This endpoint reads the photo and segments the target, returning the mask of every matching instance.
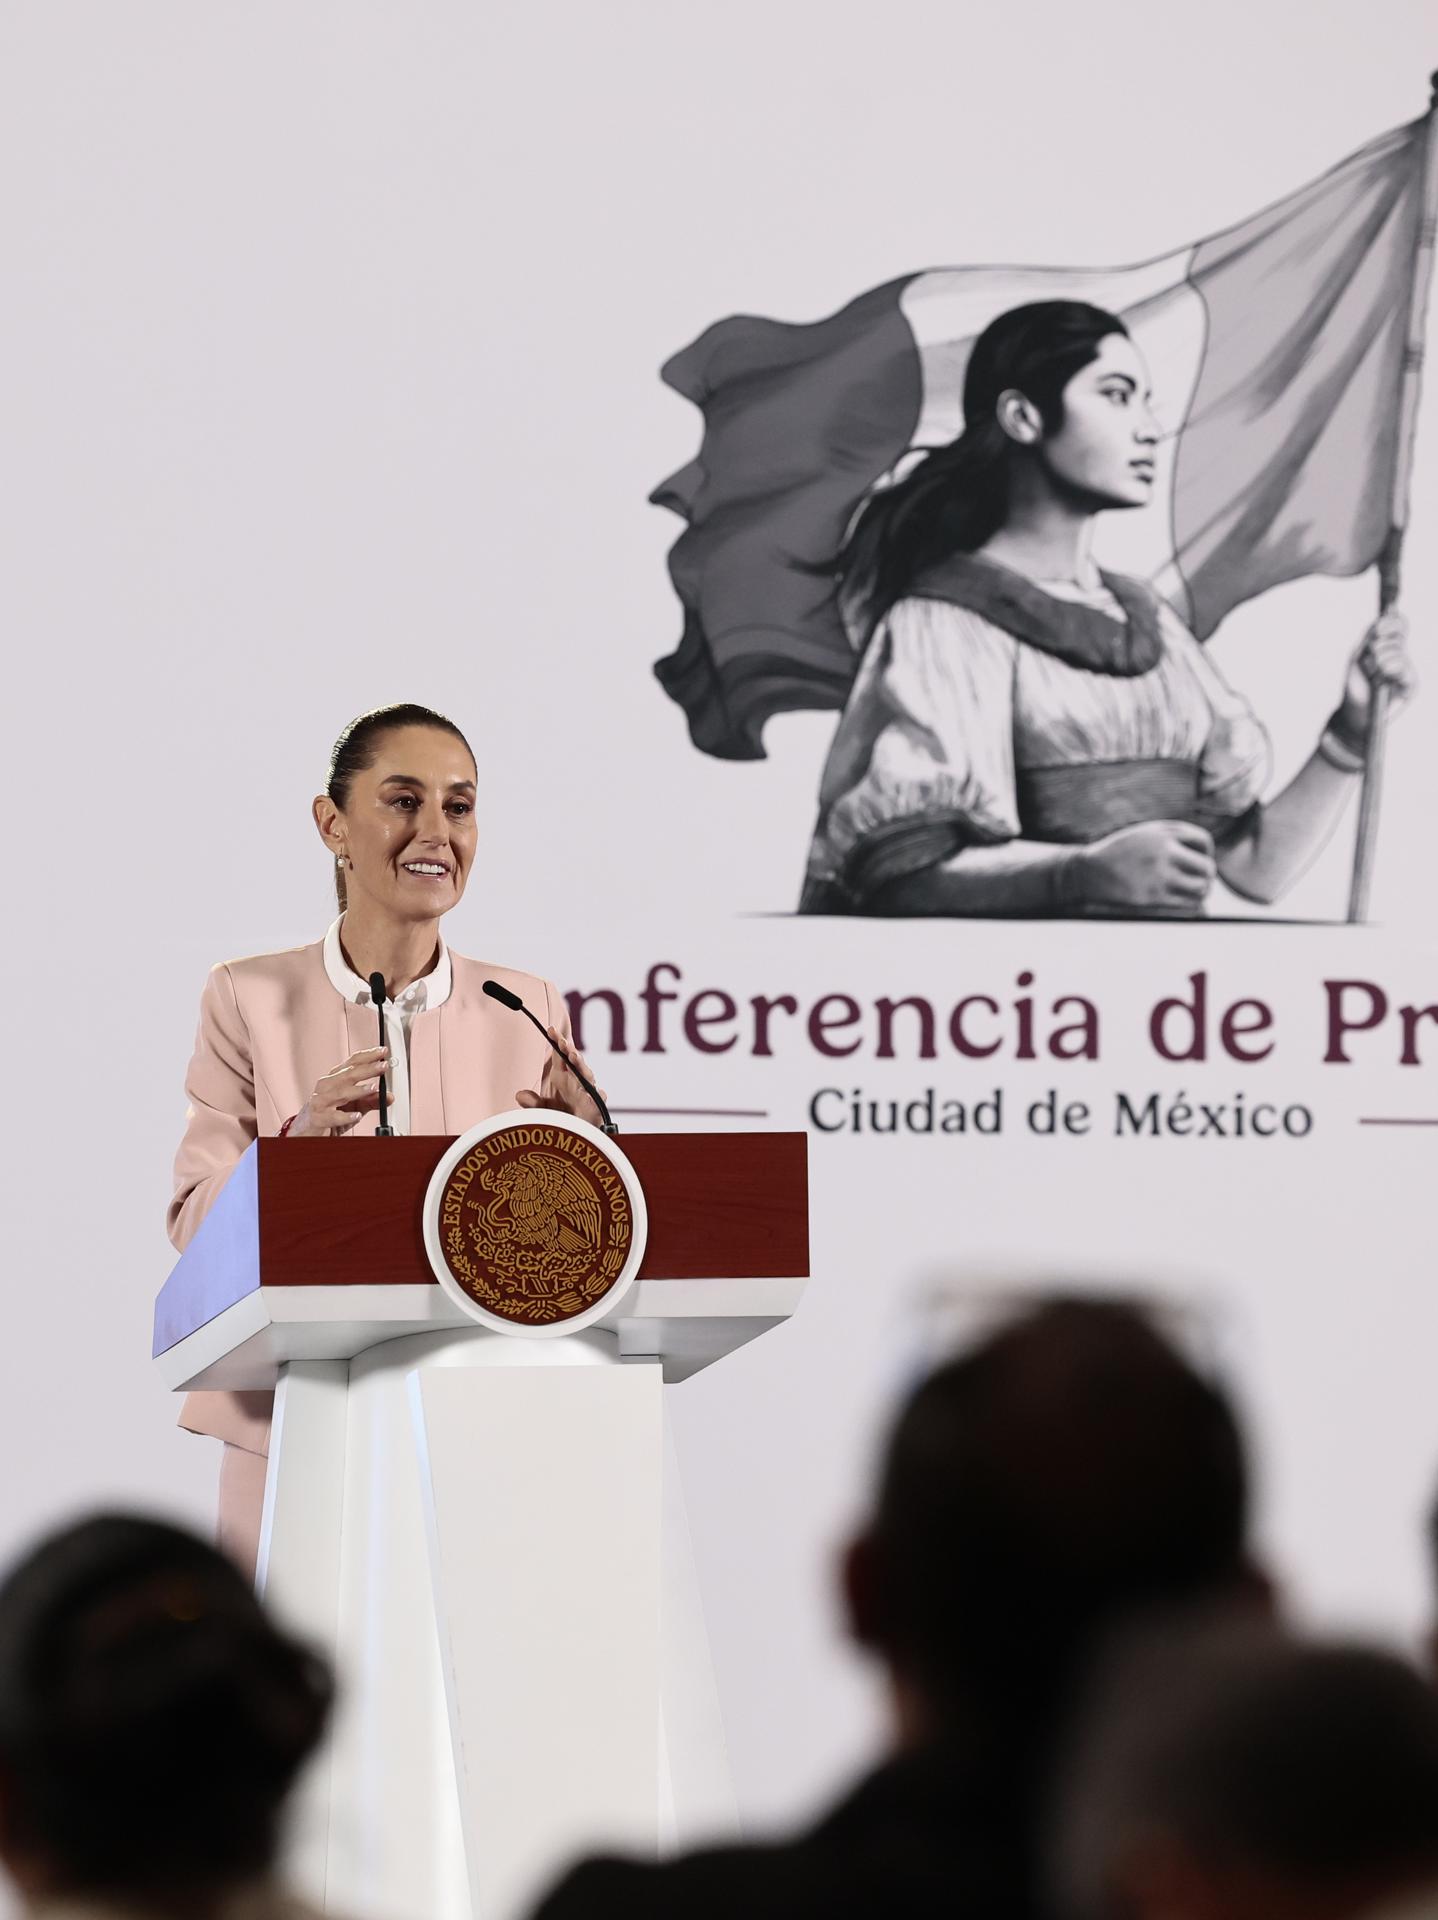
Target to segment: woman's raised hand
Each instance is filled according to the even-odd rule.
[[[1332,721],[1344,742],[1361,752],[1366,742],[1373,691],[1382,686],[1390,694],[1390,711],[1408,700],[1416,690],[1417,678],[1407,643],[1408,630],[1405,617],[1394,609],[1380,615],[1368,630],[1347,669],[1343,699]]]
[[[583,1055],[577,1052],[551,1025],[546,1031],[558,1054],[552,1051],[546,1064],[539,1091],[523,1089],[515,1094],[516,1105],[525,1109],[547,1108],[564,1112],[597,1125],[602,1124],[602,1117],[593,1100],[581,1085],[573,1070],[574,1065],[593,1085],[594,1075]]]
[[[328,1137],[348,1133],[366,1112],[377,1110],[379,1102],[379,1076],[389,1063],[388,1049],[376,1047],[355,1052],[343,1063],[321,1078],[288,1131],[288,1137]]]
[[[1196,913],[1213,885],[1218,870],[1213,839],[1204,828],[1183,821],[1157,820],[1121,829],[1079,850],[1074,856],[1078,866],[1078,895],[1085,904],[1131,912],[1150,912],[1174,915]]]

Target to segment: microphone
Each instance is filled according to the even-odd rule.
[[[603,1133],[612,1136],[617,1135],[619,1130],[613,1120],[602,1096],[597,1089],[578,1069],[559,1045],[550,1036],[546,1028],[527,1007],[520,997],[492,978],[483,982],[482,991],[508,1009],[522,1013],[537,1029],[560,1058],[564,1060],[580,1084],[593,1100],[601,1116]]]
[[[369,976],[368,984],[378,1014],[379,1044],[382,1049],[386,1046],[385,1020],[383,1008],[387,995],[383,973],[375,972]],[[379,1080],[379,1123],[376,1129],[376,1137],[394,1137],[394,1130],[388,1123],[387,1091],[385,1074],[382,1069]]]

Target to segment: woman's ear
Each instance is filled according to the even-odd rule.
[[[1041,416],[1030,400],[1018,389],[1006,389],[1000,394],[996,408],[996,418],[1005,435],[1021,446],[1034,446],[1042,438],[1043,424]]]
[[[871,1535],[864,1531],[850,1541],[841,1556],[839,1573],[848,1629],[852,1639],[860,1646],[874,1650],[880,1643],[880,1619],[882,1611],[879,1594],[881,1584],[877,1550]]]
[[[337,858],[344,852],[344,839],[339,810],[327,793],[315,797],[312,803],[312,814],[318,832],[331,855]]]

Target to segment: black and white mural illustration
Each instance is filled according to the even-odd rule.
[[[679,647],[655,669],[706,754],[760,759],[766,720],[794,709],[838,709],[799,908],[821,914],[1200,916],[1219,880],[1242,900],[1278,901],[1347,814],[1359,813],[1350,918],[1362,918],[1375,853],[1383,738],[1416,685],[1398,595],[1433,233],[1437,150],[1432,113],[1375,141],[1296,194],[1214,237],[1138,266],[1112,270],[965,268],[923,272],[876,289],[814,325],[738,316],[718,322],[665,366],[664,379],[703,413],[700,454],[651,496],[686,521],[669,563],[685,618]],[[1348,575],[1378,569],[1378,618],[1360,635],[1310,755],[1288,780],[1275,784],[1263,716],[1215,665],[1205,645],[1234,607],[1309,574]]]

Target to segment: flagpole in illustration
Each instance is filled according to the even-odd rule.
[[[1426,321],[1438,225],[1438,75],[1430,76],[1431,97],[1424,142],[1419,233],[1415,256],[1401,384],[1390,528],[1378,561],[1380,614],[1396,605],[1400,592],[1402,551],[1408,516],[1410,484],[1422,374]],[[1389,698],[1388,688],[1380,686],[1373,691],[1356,837],[1348,914],[1349,924],[1367,920],[1377,836]]]

